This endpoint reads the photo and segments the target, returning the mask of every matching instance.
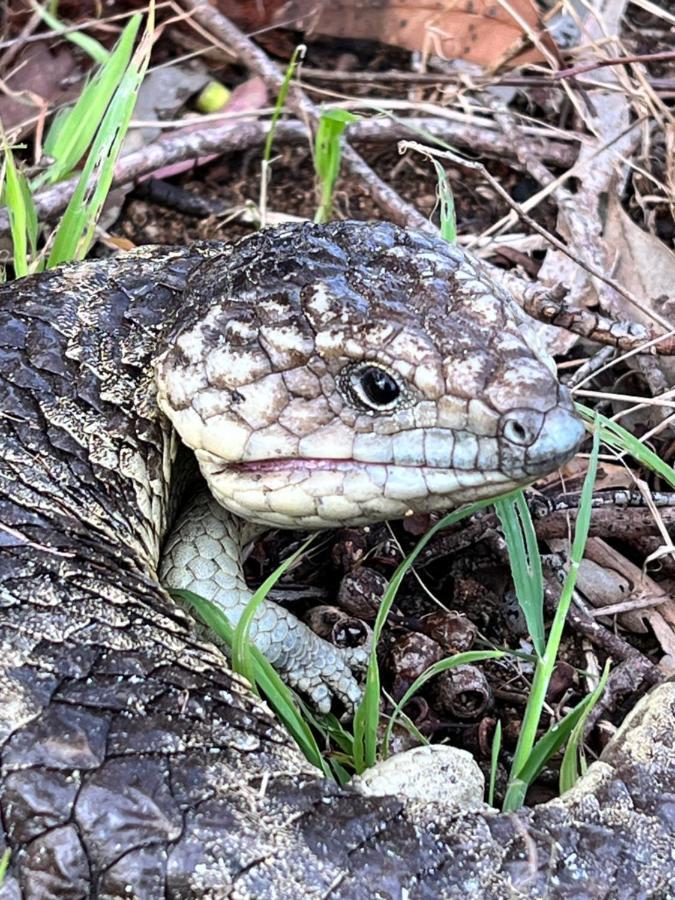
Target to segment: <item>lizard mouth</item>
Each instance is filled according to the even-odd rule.
[[[279,471],[320,470],[327,471],[338,471],[349,468],[358,467],[382,467],[393,466],[418,469],[427,468],[434,468],[423,463],[405,464],[390,462],[359,460],[352,458],[324,458],[302,457],[278,457],[227,464],[222,470],[223,471],[245,474],[252,474]]]

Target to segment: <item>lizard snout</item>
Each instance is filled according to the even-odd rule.
[[[524,408],[511,410],[501,417],[500,430],[503,458],[506,463],[519,461],[525,473],[535,476],[551,471],[571,458],[577,450],[583,439],[585,431],[582,421],[575,411],[567,391],[561,388],[560,401],[546,412]]]

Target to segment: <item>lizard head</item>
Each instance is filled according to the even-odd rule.
[[[557,468],[576,452],[584,433],[567,390],[558,384],[551,362],[526,340],[513,314],[511,302],[463,251],[443,241],[385,224],[372,225],[349,222],[323,226],[291,225],[265,231],[242,241],[229,252],[204,263],[192,277],[186,292],[186,307],[192,310],[157,363],[158,402],[186,444],[195,450],[202,471],[217,499],[232,512],[265,524],[311,528],[363,523],[453,507],[465,501],[502,494]]]

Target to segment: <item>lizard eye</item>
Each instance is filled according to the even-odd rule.
[[[375,410],[387,410],[394,407],[401,394],[401,388],[393,376],[386,370],[377,366],[366,365],[357,367],[351,374],[350,379],[351,391],[361,403]]]

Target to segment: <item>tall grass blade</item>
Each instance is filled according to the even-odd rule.
[[[354,755],[358,773],[375,764],[377,755],[377,733],[379,721],[379,707],[380,685],[379,668],[377,660],[377,647],[385,623],[403,579],[419,555],[437,532],[456,523],[493,503],[494,499],[485,499],[453,511],[442,518],[424,535],[410,554],[398,566],[382,599],[373,628],[372,646],[367,673],[363,699],[356,713],[354,721]]]
[[[134,44],[141,22],[141,14],[136,14],[128,22],[115,47],[103,65],[83,90],[74,106],[56,118],[47,136],[44,147],[44,153],[53,159],[47,170],[33,181],[33,191],[45,183],[54,183],[68,176],[80,162],[95,136],[101,132],[103,118],[128,69]],[[115,123],[108,121],[108,127]]]
[[[413,696],[431,679],[443,672],[461,665],[467,665],[486,660],[502,658],[506,655],[504,651],[466,651],[438,661],[427,668],[412,684],[406,691],[401,699],[396,703],[386,727],[382,743],[382,755],[385,759],[389,754],[389,745],[394,724],[403,709]]]
[[[31,255],[35,253],[37,238],[37,215],[26,177],[17,169],[11,148],[5,143],[3,147],[4,159],[4,185],[2,193],[2,201],[7,207],[10,225],[10,233],[12,241],[13,263],[15,277],[23,277],[31,271]]]
[[[502,735],[502,727],[501,720],[498,720],[496,725],[491,748],[491,763],[488,789],[487,802],[490,807],[494,806],[495,792],[499,758],[501,749]]]
[[[495,502],[495,510],[502,526],[508,549],[510,566],[517,598],[525,619],[535,650],[539,656],[543,655],[545,644],[544,615],[544,589],[542,568],[536,534],[527,503],[521,490],[514,497],[508,500],[501,499]]]
[[[144,33],[135,52],[121,78],[94,139],[77,185],[57,230],[47,264],[49,268],[71,259],[82,259],[86,254],[92,241],[96,223],[108,193],[112,180],[114,167],[127,131],[139,89],[149,61],[153,38],[154,16],[154,5],[151,4]]]
[[[576,402],[576,409],[588,423],[596,425],[599,429],[602,442],[620,453],[628,453],[647,468],[662,477],[671,487],[675,489],[675,470],[619,424],[609,419],[600,413]]]
[[[5,849],[0,858],[0,886],[1,888],[5,880],[11,857],[11,851],[8,847],[7,849]]]
[[[555,663],[568,611],[572,600],[580,563],[582,559],[590,524],[592,496],[597,471],[600,435],[600,429],[596,427],[593,436],[593,444],[581,497],[570,558],[569,568],[550,630],[544,654],[537,660],[532,685],[513,760],[506,794],[503,807],[504,811],[513,811],[522,805],[530,782],[528,778],[536,767],[530,760],[548,687]],[[555,727],[558,734],[563,723]]]
[[[445,170],[438,159],[430,157],[436,171],[437,181],[437,192],[440,205],[440,227],[441,235],[447,242],[452,243],[456,242],[457,237],[456,216],[455,212],[454,195],[448,179]]]
[[[263,154],[263,159],[267,164],[270,161],[273,142],[277,123],[284,109],[291,81],[295,74],[299,62],[304,58],[307,47],[303,44],[296,46],[286,69],[282,83],[275,104],[274,110],[271,118],[269,131],[266,138]]]
[[[265,227],[267,212],[267,196],[270,174],[270,166],[272,146],[278,121],[283,111],[291,81],[296,71],[299,62],[303,59],[306,52],[306,46],[301,44],[296,47],[286,69],[283,81],[276,100],[270,123],[270,127],[265,142],[261,167],[261,186],[259,207],[260,211],[261,227]]]
[[[591,699],[590,695],[584,699],[559,722],[552,726],[532,747],[523,766],[515,777],[510,780],[504,802],[504,811],[511,811],[522,806],[528,788],[540,773],[550,758],[554,755],[570,736],[577,725],[586,714]]]

